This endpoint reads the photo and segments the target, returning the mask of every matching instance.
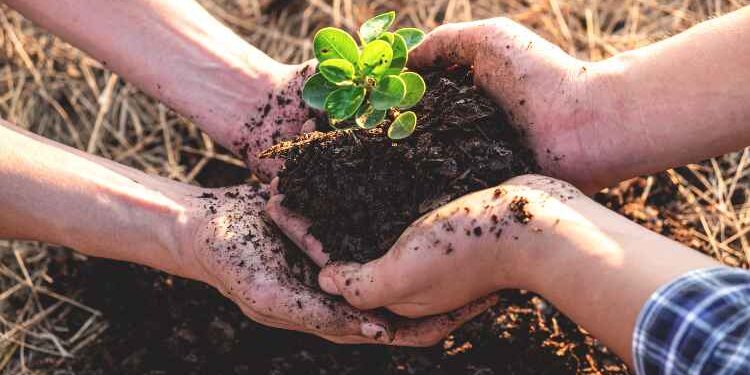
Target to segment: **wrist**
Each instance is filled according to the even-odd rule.
[[[580,146],[579,156],[572,161],[583,166],[574,166],[585,175],[580,176],[581,183],[574,181],[575,185],[589,195],[632,176],[628,165],[623,164],[638,157],[631,154],[629,142],[633,136],[628,130],[640,119],[632,116],[633,101],[642,99],[632,91],[628,82],[628,74],[635,62],[635,57],[624,53],[608,59],[590,64],[585,86],[589,100],[587,110],[589,114],[581,124],[576,135]]]
[[[217,197],[219,194],[216,189],[197,189],[180,196],[181,206],[185,208],[182,213],[171,217],[165,223],[162,233],[169,233],[165,241],[168,257],[168,263],[173,265],[173,270],[168,272],[187,278],[212,284],[213,278],[209,275],[199,257],[199,249],[206,244],[199,243],[200,239],[210,237],[205,232],[217,208],[206,204],[212,204],[213,200],[207,197]]]
[[[238,152],[235,142],[238,131],[247,126],[255,114],[263,110],[271,95],[281,83],[280,72],[286,72],[290,70],[289,66],[276,61],[248,45],[240,51],[233,51],[225,56],[217,56],[217,61],[213,62],[207,61],[205,71],[193,72],[195,76],[201,77],[201,83],[191,92],[184,90],[178,94],[188,102],[181,106],[179,112],[196,123],[216,142],[233,151]]]
[[[555,279],[551,276],[561,270],[566,259],[573,259],[579,255],[580,245],[585,243],[597,228],[584,215],[595,203],[570,183],[544,176],[526,175],[513,178],[500,186],[502,199],[499,203],[502,214],[498,213],[492,220],[502,230],[498,236],[492,236],[491,248],[483,250],[493,255],[493,281],[496,289],[522,289],[541,292],[545,283]]]
[[[534,235],[530,234],[526,237],[534,237],[533,246],[527,246],[523,259],[522,288],[546,296],[560,281],[578,277],[592,267],[605,267],[622,261],[620,247],[616,237],[617,233],[626,233],[631,228],[623,228],[628,222],[618,215],[601,206],[581,193],[570,193],[570,185],[561,182],[562,194],[551,193],[536,204],[530,204],[529,210],[534,214]]]

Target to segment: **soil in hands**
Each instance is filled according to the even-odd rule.
[[[532,152],[523,144],[523,136],[511,126],[503,111],[473,86],[471,70],[463,67],[453,67],[423,73],[428,88],[423,100],[413,110],[418,114],[417,129],[409,138],[395,142],[383,135],[389,124],[370,130],[359,130],[309,134],[292,141],[280,144],[265,152],[266,156],[281,155],[286,158],[285,168],[279,175],[279,191],[285,195],[284,206],[309,218],[313,222],[310,233],[320,240],[333,261],[350,261],[365,262],[382,256],[394,243],[406,227],[423,214],[470,192],[496,185],[512,177],[538,171]]]
[[[493,375],[494,374],[627,374],[626,366],[600,343],[540,298],[520,291],[504,291],[498,304],[431,348],[393,348],[387,346],[336,345],[308,334],[264,327],[249,319],[229,300],[203,283],[173,277],[136,264],[72,257],[70,251],[55,251],[48,274],[56,281],[50,288],[65,295],[75,295],[86,304],[101,310],[111,326],[96,339],[96,343],[61,364],[58,357],[36,356],[32,368],[83,374],[246,374],[298,375],[298,374]],[[355,135],[313,135],[307,145],[285,146],[289,155],[296,155],[298,169],[314,162],[324,163],[317,170],[286,171],[286,195],[302,180],[320,190],[298,190],[309,196],[299,197],[299,202],[324,200],[379,234],[370,238],[351,231],[349,239],[340,243],[378,244],[364,258],[343,251],[333,256],[366,259],[379,255],[419,214],[472,190],[492,186],[513,175],[535,170],[529,151],[521,146],[521,137],[509,127],[501,112],[471,86],[469,72],[457,69],[443,78],[438,72],[425,74],[431,90],[418,108],[420,126],[411,138],[393,145],[377,132],[356,132]],[[623,188],[620,196],[614,190],[599,198],[619,210],[634,201],[650,203],[658,197],[675,197],[674,191],[655,194],[663,189],[653,187],[647,202],[640,199],[642,192]],[[247,177],[243,168],[198,177],[203,186],[232,186]],[[514,221],[534,220],[523,201],[514,202]],[[683,233],[677,226],[667,225],[660,215],[647,221],[670,234]],[[358,226],[341,219],[325,222],[337,230],[350,231]],[[73,311],[68,319],[75,328],[85,324],[88,315]],[[294,247],[286,250],[291,265],[306,261]],[[665,206],[646,207],[660,213]],[[320,174],[321,180],[303,180]],[[328,185],[326,181],[351,178]],[[367,198],[354,200],[354,192]]]

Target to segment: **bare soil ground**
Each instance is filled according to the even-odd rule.
[[[507,292],[499,304],[435,347],[427,349],[337,346],[305,335],[263,327],[245,318],[231,303],[206,286],[133,265],[86,258],[67,249],[40,243],[0,240],[0,372],[4,374],[113,374],[233,374],[518,374],[627,373],[625,366],[604,347],[540,298],[520,292]],[[45,136],[154,174],[206,186],[223,186],[245,182],[250,177],[241,162],[215,145],[192,124],[151,99],[85,55],[10,11],[0,6],[0,117]],[[203,0],[210,11],[270,55],[291,63],[311,58],[310,35],[323,24],[351,28],[381,10],[398,9],[399,23],[430,29],[442,23],[506,15],[530,27],[578,57],[595,60],[656,41],[706,19],[750,3],[745,0],[588,0],[480,0],[354,1],[350,0]],[[748,268],[750,212],[747,200],[749,150],[738,152],[651,176],[630,180],[598,194],[596,199],[638,223],[706,253],[731,266]]]

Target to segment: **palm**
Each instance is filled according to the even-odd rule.
[[[360,324],[370,322],[386,323],[372,314],[358,311],[300,282],[293,274],[285,257],[286,247],[275,227],[267,223],[263,217],[262,209],[265,202],[262,190],[250,187],[238,187],[218,190],[203,194],[197,201],[197,210],[203,210],[206,219],[195,233],[195,255],[203,269],[205,281],[214,286],[231,299],[252,319],[267,325],[317,334],[333,341],[353,343],[376,341],[362,337]]]

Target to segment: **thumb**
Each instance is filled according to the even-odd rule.
[[[384,262],[384,257],[365,264],[351,263],[340,263],[327,266],[321,270],[318,281],[321,288],[331,294],[341,295],[354,307],[365,310],[372,309],[388,305],[395,301],[402,294],[399,288],[406,284],[384,276],[382,269]],[[388,274],[399,274],[391,272]]]
[[[409,65],[414,68],[431,66],[441,62],[446,63],[464,65],[472,65],[474,61],[480,43],[486,35],[485,30],[488,20],[482,20],[469,22],[445,24],[438,27],[428,33],[423,42],[414,49],[409,55]]]

